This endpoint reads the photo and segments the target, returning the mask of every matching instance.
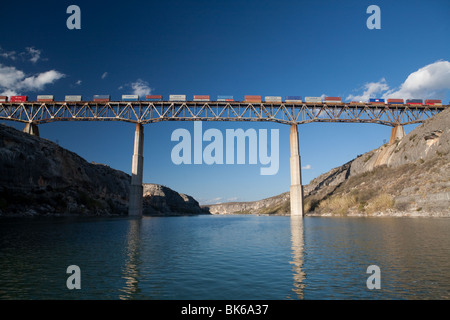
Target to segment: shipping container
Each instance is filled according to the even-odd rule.
[[[320,97],[305,97],[305,102],[308,103],[322,103],[322,98]]]
[[[10,98],[10,102],[24,102],[28,101],[28,97],[26,96],[11,96]]]
[[[106,102],[110,101],[110,96],[108,95],[94,95],[93,100],[93,101],[98,102]]]
[[[415,105],[423,105],[423,100],[421,99],[407,99],[406,102],[406,104]]]
[[[300,96],[286,96],[285,98],[285,102],[288,103],[302,103],[302,97]]]
[[[233,96],[225,95],[220,95],[217,97],[217,101],[225,101],[230,102],[234,101],[234,97]]]
[[[7,102],[8,101],[8,97],[6,96],[0,96],[0,102]]]
[[[139,100],[139,96],[137,95],[122,95],[122,101],[137,101]]]
[[[247,102],[261,102],[261,96],[253,95],[247,95],[244,97],[244,101]]]
[[[369,99],[369,104],[385,104],[385,99],[374,98],[370,98],[372,99]]]
[[[40,102],[50,102],[54,101],[54,96],[52,95],[38,95],[37,97],[37,101]]]
[[[324,103],[341,103],[341,98],[339,97],[325,97],[324,99]]]
[[[186,95],[169,95],[169,101],[186,101]]]
[[[402,99],[387,99],[387,103],[390,104],[404,104],[404,100]]]
[[[426,101],[425,99],[425,105],[431,105],[442,106],[442,101],[440,100],[427,99]]]
[[[365,103],[361,101],[360,101],[350,101],[350,104],[357,104],[360,105]]]
[[[162,101],[163,98],[162,95],[146,95],[145,98],[148,101]]]
[[[82,101],[82,96],[80,95],[66,95],[65,97],[65,101],[68,102],[78,102]]]
[[[264,101],[267,102],[278,103],[282,103],[282,97],[280,96],[265,96]]]
[[[210,96],[208,95],[194,95],[193,97],[193,101],[210,101]]]

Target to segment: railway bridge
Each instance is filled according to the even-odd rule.
[[[393,104],[339,103],[315,103],[227,102],[211,101],[207,102],[189,101],[151,101],[55,102],[0,102],[0,120],[16,121],[25,123],[25,132],[35,135],[39,135],[38,125],[56,121],[122,121],[136,124],[129,202],[129,215],[142,216],[143,190],[143,153],[144,125],[150,123],[162,121],[264,121],[290,125],[290,171],[291,175],[290,198],[292,216],[304,216],[303,191],[301,173],[301,160],[299,152],[299,146],[298,125],[315,122],[373,123],[392,126],[390,145],[405,135],[403,125],[422,123],[450,106]]]

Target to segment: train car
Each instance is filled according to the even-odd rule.
[[[169,101],[186,101],[186,95],[169,95]]]
[[[194,95],[193,97],[193,101],[211,101],[209,95]]]
[[[122,101],[139,101],[139,96],[137,95],[122,95]]]
[[[423,105],[423,100],[421,99],[407,99],[406,102],[406,104],[411,105]]]
[[[10,98],[10,102],[24,102],[28,101],[28,96],[11,96]]]
[[[322,103],[322,98],[320,97],[305,97],[305,103],[312,103],[316,104],[318,103]]]
[[[253,95],[245,95],[244,98],[244,102],[250,102],[261,103],[262,99],[261,101],[261,96]]]
[[[233,96],[225,95],[220,95],[217,97],[217,101],[233,102],[234,101],[234,97]]]
[[[80,95],[66,95],[65,97],[65,101],[68,102],[81,102],[82,100],[82,96]]]
[[[146,95],[145,98],[146,101],[162,101],[163,98],[162,95]]]
[[[369,99],[369,104],[374,105],[384,105],[385,103],[385,99],[376,98],[373,98]]]
[[[324,99],[324,103],[331,104],[337,104],[342,103],[341,98],[339,97],[325,97]]]
[[[6,96],[0,96],[0,102],[8,102],[8,97]]]
[[[270,103],[282,103],[282,97],[280,96],[265,96],[264,99],[265,102]]]
[[[288,103],[302,103],[302,97],[300,96],[286,96],[285,98],[285,102]]]
[[[52,95],[38,95],[37,98],[37,102],[53,102],[54,100],[54,96]]]
[[[402,104],[402,105],[404,104],[404,100],[402,99],[387,99],[387,104]]]
[[[360,101],[350,101],[349,104],[355,105],[359,105],[366,104],[364,102]]]
[[[95,102],[109,102],[110,100],[110,95],[94,95],[93,100]]]
[[[442,106],[442,100],[438,100],[429,99],[425,100],[425,105],[431,105],[438,106]]]

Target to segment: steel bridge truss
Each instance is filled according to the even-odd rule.
[[[374,123],[392,126],[420,123],[450,106],[402,105],[334,104],[277,103],[221,102],[179,102],[163,101],[153,102],[141,101],[125,102],[44,102],[0,103],[0,120],[7,120],[38,124],[59,121],[122,121],[143,124],[162,121],[266,121],[291,125],[318,122]]]

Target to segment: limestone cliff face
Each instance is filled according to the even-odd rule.
[[[416,128],[403,138],[390,145],[386,144],[359,157],[312,180],[309,185],[304,186],[305,204],[306,214],[329,215],[339,214],[362,215],[398,215],[421,216],[450,216],[450,110],[445,110]],[[259,201],[244,203],[227,203],[208,206],[212,213],[254,213],[289,214],[289,192],[281,195]]]
[[[0,129],[0,214],[5,215],[21,215],[60,214],[67,213],[97,215],[112,214],[126,214],[127,210],[130,176],[122,172],[111,168],[105,165],[89,163],[76,154],[65,149],[50,141],[24,133],[1,124]]]
[[[131,178],[128,174],[101,164],[89,163],[76,154],[65,149],[50,141],[24,133],[0,124],[0,216],[11,216],[60,215],[64,214],[87,215],[128,215],[128,207],[129,187]],[[196,200],[189,196],[178,193],[166,187],[147,183],[144,187],[144,214],[155,215],[171,215],[209,213],[201,208]]]
[[[209,214],[209,211],[201,208],[196,200],[190,196],[176,192],[169,188],[161,185],[153,184],[144,184],[143,188],[144,200],[144,205],[143,214],[148,215],[181,215],[204,214]]]

